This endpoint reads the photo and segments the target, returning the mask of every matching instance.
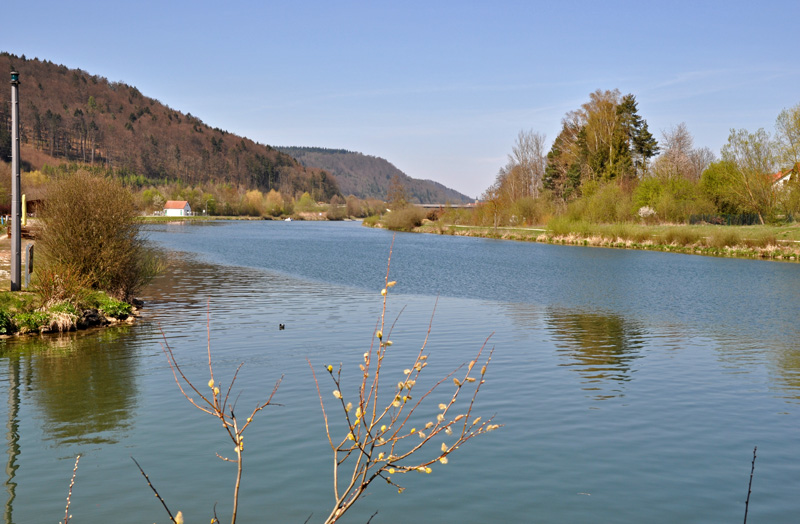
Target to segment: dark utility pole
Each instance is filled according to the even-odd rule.
[[[11,70],[12,130],[12,207],[11,211],[12,231],[11,240],[12,244],[11,257],[11,291],[19,291],[21,287],[21,207],[20,184],[20,148],[19,125],[19,104],[18,97],[19,73],[15,70]]]

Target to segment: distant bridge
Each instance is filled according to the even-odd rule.
[[[451,208],[473,208],[477,206],[477,202],[472,203],[462,204],[414,204],[418,207],[428,209]]]

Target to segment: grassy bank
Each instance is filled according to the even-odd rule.
[[[141,216],[140,220],[145,223],[181,222],[191,221],[196,222],[224,220],[263,220],[263,217],[239,216]]]
[[[463,226],[429,222],[415,229],[416,232],[514,240],[570,245],[649,250],[716,256],[724,256],[795,261],[800,260],[800,227],[796,224],[780,226],[655,225],[629,224],[595,224],[554,220],[547,227],[533,228]]]
[[[130,304],[116,300],[102,292],[87,292],[79,302],[63,301],[51,304],[43,304],[41,296],[34,292],[19,292],[1,291],[0,296],[0,336],[66,332],[95,326],[113,324],[124,321],[132,322],[137,314],[137,308]]]
[[[46,300],[38,288],[22,291],[10,292],[10,274],[11,240],[3,234],[0,238],[0,312],[0,336],[63,332],[95,326],[111,324],[124,321],[131,322],[138,313],[136,306],[114,299],[104,292],[86,289],[76,293],[72,300]],[[31,242],[25,239],[23,246]]]
[[[260,221],[265,220],[282,221],[289,217],[294,221],[325,221],[332,220],[323,213],[311,213],[301,212],[286,216],[277,217],[265,216],[161,216],[143,216],[139,217],[140,221],[144,223],[188,222],[218,221],[222,220],[227,221],[233,220],[248,221]],[[335,219],[338,221],[345,221],[360,220],[359,218],[349,217]]]

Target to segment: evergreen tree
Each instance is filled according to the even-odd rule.
[[[634,174],[641,174],[646,170],[647,160],[655,155],[659,150],[656,140],[649,131],[647,123],[638,113],[637,101],[634,94],[629,94],[624,96],[617,110],[625,142],[628,149],[631,165],[635,170]]]
[[[577,195],[581,180],[581,170],[578,158],[575,154],[577,147],[574,129],[565,121],[562,126],[562,130],[556,138],[548,154],[543,183],[544,188],[552,192],[555,197],[563,202],[567,202]]]
[[[7,113],[5,109],[5,104],[0,105],[0,160],[7,162],[11,162],[12,151],[11,144],[11,121],[10,114]]]

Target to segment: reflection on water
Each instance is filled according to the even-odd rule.
[[[550,308],[546,311],[545,324],[553,334],[556,350],[569,360],[559,365],[573,367],[582,376],[586,391],[596,392],[593,396],[599,400],[611,398],[623,394],[622,383],[629,381],[635,371],[633,364],[643,346],[643,334],[641,326],[619,315]],[[604,391],[604,387],[611,387],[611,392]]]
[[[494,358],[476,409],[506,425],[501,430],[470,442],[469,448],[429,476],[408,476],[409,488],[403,495],[379,485],[356,508],[348,521],[378,523],[412,522],[732,522],[741,516],[742,472],[756,443],[764,452],[754,521],[796,523],[797,435],[800,353],[796,309],[800,267],[684,256],[493,242],[476,239],[398,235],[392,267],[396,285],[390,318],[407,305],[393,336],[398,362],[419,349],[436,295],[440,294],[430,340],[432,375],[472,357],[474,347],[493,331]],[[252,405],[285,373],[275,406],[250,430],[241,522],[302,522],[312,512],[321,516],[330,498],[331,465],[317,394],[307,364],[341,363],[354,369],[373,336],[390,235],[349,224],[249,223],[238,225],[160,227],[153,233],[167,249],[177,246],[183,253],[171,253],[167,272],[145,291],[144,320],[130,328],[0,342],[0,385],[8,387],[7,438],[6,523],[13,500],[16,523],[59,517],[76,454],[84,453],[73,505],[77,523],[164,521],[162,512],[129,459],[133,454],[189,522],[207,521],[217,500],[221,515],[230,497],[231,468],[213,455],[227,446],[214,429],[220,427],[189,406],[176,387],[160,347],[159,323],[189,376],[207,382],[206,313],[210,308],[215,370],[229,378],[242,361],[240,405]]]
[[[790,399],[796,402],[800,400],[800,348],[796,347],[786,347],[774,350],[777,354],[775,360],[777,380],[782,388],[785,398]]]
[[[14,479],[18,468],[17,459],[20,453],[19,417],[18,419],[20,396],[20,362],[18,358],[10,358],[9,362],[8,383],[8,419],[6,425],[6,434],[8,459],[5,470],[6,475],[5,486],[7,496],[4,511],[4,522],[9,524],[13,522],[12,516],[13,502],[16,496],[16,489],[17,485]]]
[[[35,400],[45,419],[43,429],[47,437],[59,443],[113,443],[118,441],[118,432],[128,426],[136,400],[135,361],[126,349],[125,336],[130,326],[117,327],[46,337],[46,344],[36,337],[23,339],[14,346],[12,359],[24,358],[29,361],[30,371],[25,386]]]

